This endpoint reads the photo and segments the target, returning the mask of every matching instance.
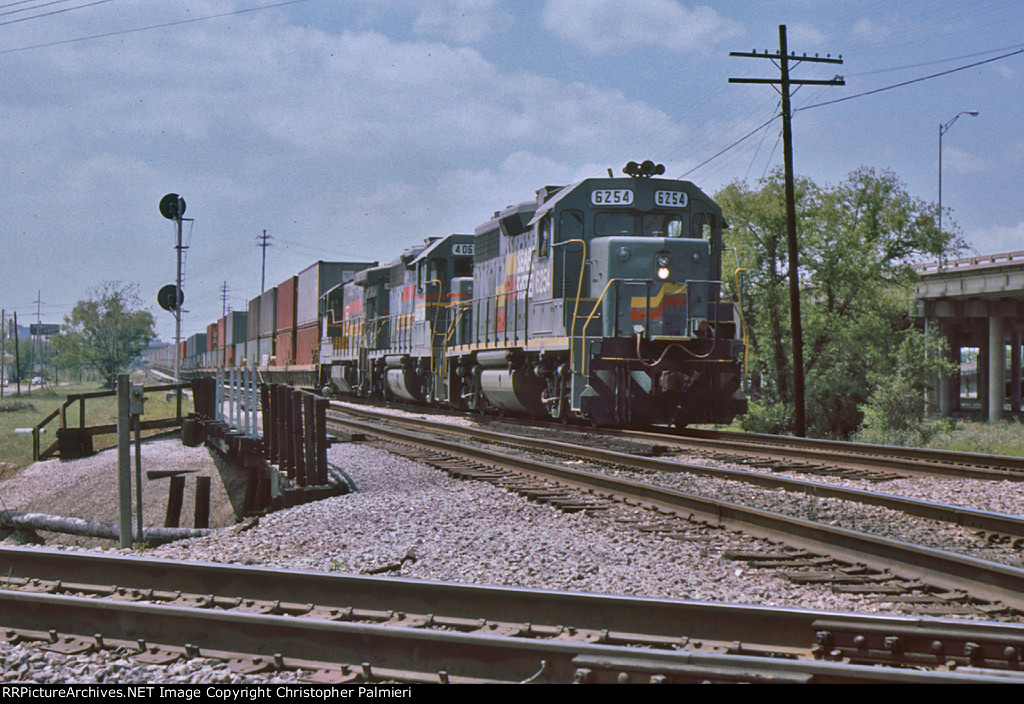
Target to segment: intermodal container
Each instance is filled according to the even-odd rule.
[[[226,345],[236,345],[243,343],[247,340],[247,326],[248,314],[244,311],[231,311],[225,318],[225,330],[223,343]]]
[[[269,335],[264,337],[260,337],[258,341],[257,354],[258,365],[262,367],[271,366],[276,366],[274,343],[274,335]]]
[[[321,311],[319,304],[319,298],[336,285],[351,280],[356,272],[375,266],[377,262],[331,262],[319,261],[298,274],[295,325],[297,329],[318,321]]]
[[[318,358],[320,342],[320,330],[318,325],[314,321],[314,324],[296,329],[295,356],[295,363],[299,365],[312,365]]]
[[[257,340],[259,336],[260,304],[261,298],[257,297],[249,301],[248,308],[245,340]]]
[[[260,297],[258,331],[259,337],[272,336],[277,328],[276,321],[277,299],[277,289],[273,288],[264,292]]]
[[[282,331],[291,330],[295,327],[296,305],[296,296],[297,276],[292,276],[277,286],[277,299],[275,331]]]
[[[278,331],[275,340],[275,360],[274,364],[277,366],[282,366],[294,364],[294,330]]]

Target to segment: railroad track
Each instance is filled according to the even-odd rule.
[[[698,429],[635,430],[606,427],[595,428],[571,423],[567,424],[506,416],[474,415],[473,420],[478,423],[502,427],[520,428],[523,434],[545,430],[562,435],[571,434],[618,439],[646,447],[648,452],[660,453],[683,452],[720,461],[744,464],[776,472],[828,476],[882,482],[913,476],[935,476],[997,481],[1024,481],[1024,457],[880,445],[787,436]],[[434,415],[467,416],[463,412],[424,408],[414,404],[396,403],[387,404],[361,398],[357,404],[335,405],[353,411],[394,406],[414,414],[428,412]]]
[[[768,489],[780,489],[816,497],[831,498],[890,509],[913,516],[952,524],[984,532],[986,539],[1001,542],[1013,542],[1024,549],[1024,517],[981,511],[930,502],[889,494],[796,479],[760,472],[752,472],[676,461],[659,456],[637,455],[609,450],[594,446],[528,436],[511,436],[506,432],[498,432],[420,419],[408,419],[372,411],[347,409],[345,411],[362,417],[379,419],[411,428],[427,429],[444,434],[458,434],[480,443],[502,444],[514,441],[514,445],[549,455],[580,459],[647,472],[684,473],[746,483]]]
[[[640,444],[657,453],[683,452],[710,459],[762,468],[777,472],[826,476],[882,482],[914,476],[933,476],[998,481],[1024,481],[1024,458],[999,455],[877,445],[786,436],[692,429],[659,431],[606,428],[590,429],[531,421],[520,424],[525,429],[540,427],[556,430],[561,434],[586,433]],[[479,419],[486,423],[517,425],[518,421],[485,416]]]
[[[524,438],[464,427],[388,415],[372,421],[334,414],[328,417],[329,426],[374,435],[409,447],[413,457],[464,477],[485,480],[570,510],[598,510],[612,500],[650,507],[656,516],[646,528],[668,534],[684,534],[693,523],[739,530],[748,535],[786,544],[788,551],[747,558],[752,566],[765,565],[793,571],[791,579],[829,583],[865,593],[885,595],[887,600],[921,604],[922,609],[934,609],[946,613],[1024,612],[1024,570],[987,561],[662,488],[646,483],[526,457],[507,447],[529,447],[531,451],[607,463],[644,471],[684,471],[751,482],[765,487],[783,488],[885,506],[917,515],[1019,536],[1024,533],[1020,517],[978,512],[892,496],[823,485],[761,473],[687,465],[536,438]],[[343,409],[363,418],[380,414]]]
[[[241,674],[298,670],[303,681],[322,683],[425,682],[645,683],[650,682],[914,683],[1024,683],[1020,655],[1024,647],[1024,625],[888,617],[495,587],[486,587],[198,563],[174,563],[141,558],[0,547],[6,589],[0,590],[2,640],[85,657],[92,651],[117,648],[142,663],[167,665],[194,656],[221,659]]]

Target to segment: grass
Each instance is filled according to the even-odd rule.
[[[902,431],[863,430],[853,437],[853,441],[884,445],[922,447],[942,450],[1024,457],[1024,425],[1015,420],[1006,420],[993,424],[978,421],[957,419],[929,419],[917,427]]]
[[[958,422],[952,428],[933,437],[927,445],[932,448],[957,451],[1014,456],[1024,456],[1024,425],[1018,422],[1005,420],[996,424],[973,422]]]
[[[8,475],[32,463],[32,434],[14,433],[18,428],[32,428],[54,411],[61,407],[70,395],[104,391],[97,382],[45,388],[15,395],[13,386],[4,387],[4,398],[0,400],[0,477]],[[85,403],[85,418],[87,427],[117,422],[117,399],[112,396],[87,399]],[[164,392],[147,393],[143,421],[174,417],[176,412],[175,399],[166,400]],[[45,449],[56,441],[56,431],[61,425],[58,417],[46,425],[46,432],[41,435],[41,446]],[[79,427],[79,403],[73,403],[67,408],[66,421],[68,427]],[[94,449],[99,450],[116,444],[116,435],[94,436]],[[191,403],[186,398],[182,411],[185,415],[191,411]],[[159,385],[165,383],[148,379],[147,385]],[[133,383],[143,383],[142,378],[133,376]]]
[[[1024,457],[1024,422],[1008,419],[995,424],[963,419],[929,419],[918,428],[903,432],[886,432],[862,430],[853,437],[851,441],[882,445],[922,447],[935,449],[975,453]],[[713,429],[745,432],[739,423],[735,422],[728,426],[702,426]]]

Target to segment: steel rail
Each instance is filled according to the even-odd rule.
[[[4,565],[39,576],[55,572],[74,578],[117,575],[122,584],[141,589],[205,586],[210,580],[226,586],[218,594],[270,598],[311,594],[366,609],[411,607],[451,616],[536,624],[538,614],[557,615],[556,622],[603,627],[604,643],[563,637],[517,637],[481,629],[468,633],[438,632],[410,626],[408,617],[386,626],[325,619],[234,612],[0,590],[0,621],[8,628],[43,632],[57,630],[108,640],[158,642],[196,655],[251,654],[305,662],[372,663],[373,667],[412,673],[421,681],[437,681],[438,671],[466,681],[522,681],[553,682],[584,681],[648,681],[652,676],[686,680],[806,682],[1007,682],[1024,680],[1017,654],[1024,650],[1024,625],[865,615],[496,587],[458,585],[198,563],[173,563],[141,558],[3,548]],[[608,626],[616,625],[665,639],[665,643],[644,649],[616,645]],[[866,666],[870,662],[885,664],[887,656],[893,665],[915,664],[932,668],[955,664],[968,667],[958,672],[923,672]],[[902,652],[869,653],[864,641],[871,637],[876,652],[898,639]],[[972,667],[1001,668],[1002,672],[968,670]],[[969,657],[962,654],[968,643],[974,645]]]
[[[608,427],[592,428],[584,426],[532,419],[520,421],[531,428],[551,428],[560,432],[571,431],[594,433],[625,439],[686,448],[698,448],[762,456],[766,458],[782,458],[840,465],[846,467],[873,470],[885,469],[911,473],[999,481],[1024,481],[1024,457],[923,448],[913,448],[811,438],[691,428],[682,429],[638,430]],[[430,412],[463,417],[465,413],[433,408],[425,409],[414,404],[394,404],[413,412]],[[473,418],[480,422],[518,423],[520,419],[482,415]],[[361,398],[359,403],[335,407],[353,411],[367,410],[367,406],[383,406]]]
[[[615,428],[587,429],[608,436],[681,448],[734,453],[773,459],[811,462],[848,468],[878,471],[882,469],[917,475],[933,475],[994,481],[1024,481],[1024,458],[1019,457],[918,448],[910,448],[797,437],[696,429],[674,430],[664,432]],[[573,426],[542,422],[543,427],[573,430]],[[530,426],[536,426],[537,422],[531,421]]]
[[[697,519],[730,526],[751,535],[774,540],[884,570],[898,568],[901,574],[917,578],[950,590],[966,590],[978,597],[1003,603],[1017,609],[1024,609],[1024,570],[983,560],[827,525],[632,481],[513,456],[506,453],[465,445],[411,430],[403,425],[401,430],[389,430],[373,424],[359,421],[341,421],[335,418],[333,422],[359,428],[362,432],[388,438],[391,442],[403,443],[490,465],[510,468],[528,475],[549,479],[584,491],[601,493],[621,501],[632,502],[692,520]]]
[[[1001,513],[983,511],[894,495],[791,478],[767,473],[708,466],[617,452],[578,444],[451,425],[441,422],[409,419],[365,410],[356,410],[351,413],[414,427],[428,428],[435,432],[454,433],[476,438],[484,442],[503,443],[514,442],[517,446],[526,447],[542,452],[565,454],[598,462],[616,464],[647,471],[690,474],[740,482],[771,489],[782,489],[822,498],[831,498],[886,508],[911,515],[1002,535],[1024,538],[1024,517]]]
[[[553,683],[678,682],[878,683],[955,683],[970,684],[1022,682],[1020,673],[972,670],[916,670],[813,660],[800,660],[728,654],[641,649],[563,641],[432,631],[420,629],[227,612],[39,594],[0,592],[0,617],[8,628],[26,629],[57,624],[93,639],[139,641],[142,646],[154,640],[202,657],[210,652],[256,654],[287,666],[288,659],[344,664],[358,671],[361,663],[404,673],[411,679],[424,680],[427,673],[436,673],[435,680]]]
[[[724,443],[724,448],[738,442],[743,448],[755,445],[765,446],[785,452],[807,452],[806,456],[814,456],[817,451],[841,457],[862,457],[873,467],[885,466],[898,469],[962,477],[966,474],[972,477],[997,480],[1024,481],[1024,457],[923,448],[912,448],[831,440],[773,435],[692,429],[687,429],[673,434],[648,434],[656,438],[673,437],[677,439]],[[624,431],[625,436],[635,431]]]

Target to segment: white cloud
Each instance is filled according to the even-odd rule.
[[[462,44],[478,42],[493,34],[501,24],[510,22],[512,16],[501,8],[498,0],[445,0],[424,5],[417,3],[419,13],[413,24],[413,30],[420,34],[443,37]]]
[[[859,41],[870,42],[875,42],[890,39],[897,34],[900,24],[896,22],[880,22],[873,18],[863,18],[854,23],[852,31],[852,36]]]
[[[993,160],[980,154],[945,145],[943,148],[942,159],[943,172],[950,174],[968,175],[988,172],[994,168]]]
[[[633,0],[627,3],[616,0],[548,0],[542,15],[542,25],[549,31],[593,54],[621,52],[635,47],[657,46],[676,52],[707,50],[717,46],[721,41],[734,38],[743,34],[740,25],[719,15],[715,10],[707,6],[687,7],[674,0]]]
[[[967,231],[966,238],[976,251],[982,254],[989,254],[1009,252],[1016,252],[1024,250],[1024,220],[1015,225],[997,226],[982,230]]]

